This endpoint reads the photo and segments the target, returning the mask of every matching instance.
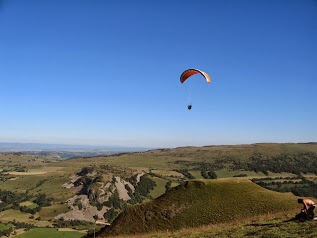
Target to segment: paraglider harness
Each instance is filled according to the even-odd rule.
[[[306,214],[304,209],[302,209],[300,213],[295,216],[295,219],[300,222],[303,222],[307,220],[307,214]]]
[[[190,110],[192,109],[192,105],[190,104],[187,106],[189,111]]]
[[[317,216],[316,218],[313,212],[312,212],[309,214],[308,215],[305,211],[305,209],[301,209],[301,212],[300,213],[296,215],[294,220],[296,220],[300,222],[303,222],[311,220],[317,220]]]

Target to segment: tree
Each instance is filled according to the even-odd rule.
[[[217,179],[217,176],[215,172],[213,171],[209,171],[208,173],[208,177],[211,179]]]
[[[171,190],[171,186],[172,182],[170,179],[166,184],[165,186],[166,192],[170,191]]]

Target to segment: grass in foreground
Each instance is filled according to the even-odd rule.
[[[111,238],[184,238],[211,238],[209,237],[226,238],[230,237],[239,238],[245,237],[278,238],[286,238],[284,237],[292,238],[303,237],[310,238],[317,237],[317,221],[311,221],[300,223],[293,221],[288,221],[293,218],[297,210],[292,211],[294,212],[284,213],[280,213],[273,215],[267,215],[250,218],[235,222],[215,225],[209,225],[193,228],[185,228],[178,231],[173,231],[157,232],[140,235],[128,235],[114,236]]]
[[[20,235],[16,236],[18,238],[44,238],[42,237],[49,238],[62,238],[60,237],[67,238],[79,238],[84,236],[84,234],[80,232],[74,231],[58,231],[58,229],[54,228],[35,228],[33,229]]]

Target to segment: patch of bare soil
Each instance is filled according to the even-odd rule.
[[[116,178],[116,182],[115,185],[117,189],[119,194],[119,198],[125,201],[129,200],[130,199],[132,198],[128,195],[128,192],[125,187],[125,185],[128,185],[132,190],[133,192],[134,190],[134,186],[130,183],[120,179],[120,177],[114,177]]]
[[[96,215],[98,216],[98,220],[104,221],[104,216],[103,218],[104,213],[110,208],[104,206],[100,211],[95,207],[90,205],[89,200],[87,195],[77,195],[67,201],[68,206],[72,209],[69,212],[61,214],[53,218],[57,219],[64,218],[64,220],[82,220],[90,222],[95,222],[95,220],[94,216]],[[76,203],[79,198],[82,207],[80,210],[79,206],[73,204]]]

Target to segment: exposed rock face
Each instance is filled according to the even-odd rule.
[[[120,199],[124,200],[125,201],[130,200],[131,198],[128,194],[128,192],[125,187],[125,185],[128,185],[133,192],[135,190],[134,186],[130,183],[123,180],[119,177],[115,177],[115,178],[116,179],[115,186],[118,191]]]
[[[70,211],[65,213],[60,214],[54,218],[57,219],[63,218],[65,220],[79,220],[91,222],[95,222],[97,217],[99,222],[107,222],[103,215],[113,207],[107,206],[103,203],[106,203],[116,190],[120,200],[126,201],[130,200],[129,192],[126,187],[130,188],[129,190],[133,192],[135,191],[135,186],[131,184],[128,180],[118,176],[113,176],[111,181],[111,176],[108,176],[108,181],[102,181],[103,175],[94,171],[89,171],[86,169],[82,171],[71,177],[69,182],[62,185],[65,189],[72,189],[79,192],[75,196],[66,201],[68,208],[69,206]],[[145,173],[141,173],[139,174],[135,174],[137,183],[139,183],[141,178]],[[93,204],[90,203],[94,200]]]
[[[95,220],[94,216],[98,215],[98,220],[103,221],[105,220],[103,216],[104,214],[109,208],[105,206],[99,211],[98,211],[97,207],[90,205],[90,203],[87,195],[75,195],[75,196],[67,201],[67,205],[72,209],[69,212],[61,214],[55,217],[55,219],[59,219],[63,217],[65,221],[66,220],[81,220],[91,222],[95,222]],[[82,205],[82,206],[80,209],[78,205],[74,205],[78,203]]]

